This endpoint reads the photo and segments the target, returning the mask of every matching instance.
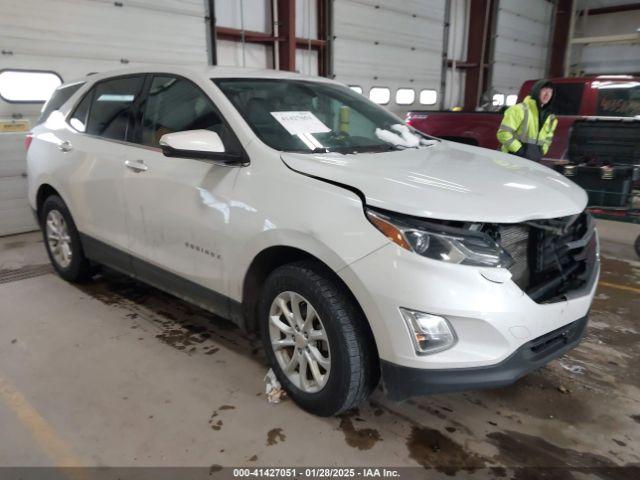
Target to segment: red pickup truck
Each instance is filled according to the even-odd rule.
[[[624,76],[600,76],[592,77],[558,78],[551,79],[555,88],[552,108],[558,119],[558,126],[547,158],[552,159],[564,158],[567,148],[570,128],[576,119],[587,117],[632,117],[640,115],[640,77]],[[453,112],[411,111],[406,114],[406,123],[421,131],[433,136],[445,139],[492,149],[500,148],[496,134],[502,118],[502,112]],[[528,80],[521,87],[517,102],[522,101],[534,84],[536,80]]]

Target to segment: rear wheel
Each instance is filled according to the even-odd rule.
[[[70,213],[63,200],[58,195],[51,195],[43,203],[40,220],[45,244],[51,263],[60,276],[66,280],[73,282],[85,281],[91,277],[93,270],[88,260],[84,255],[79,235]]]
[[[313,262],[300,262],[279,268],[268,277],[262,292],[260,307],[261,333],[268,359],[279,381],[296,403],[311,413],[322,416],[336,415],[358,405],[371,393],[379,377],[377,360],[371,334],[365,326],[361,312],[339,284]]]

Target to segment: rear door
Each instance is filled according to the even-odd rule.
[[[66,180],[68,190],[75,206],[74,210],[81,233],[88,237],[89,245],[94,247],[107,246],[125,250],[128,244],[123,187],[125,165],[134,149],[127,142],[133,131],[134,123],[133,112],[134,106],[142,91],[145,75],[130,75],[100,81],[85,95],[68,119],[69,123],[77,132],[69,141],[67,154],[78,167]]]
[[[210,161],[164,156],[159,146],[159,140],[165,134],[179,131],[207,129],[219,134],[228,152],[240,152],[240,144],[209,97],[194,83],[185,78],[168,74],[157,74],[150,80],[148,91],[140,108],[141,121],[136,140],[141,145],[135,151],[134,165],[126,169],[124,185],[130,236],[129,248],[134,256],[144,261],[135,265],[136,272],[152,284],[163,269],[182,279],[186,279],[218,292],[223,292],[224,246],[228,241],[231,193],[239,169],[216,165]],[[167,277],[156,281],[166,283]]]

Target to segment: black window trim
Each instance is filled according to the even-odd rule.
[[[0,74],[8,71],[11,72],[41,73],[46,73],[53,74],[60,79],[61,84],[58,88],[64,84],[64,80],[60,74],[52,70],[29,69],[11,68],[5,68],[0,70]],[[47,100],[36,100],[38,101],[30,100],[10,100],[6,98],[0,93],[0,98],[7,103],[12,104],[43,104],[47,102]]]

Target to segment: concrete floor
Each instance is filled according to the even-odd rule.
[[[323,419],[310,416],[287,400],[279,404],[268,404],[264,394],[265,363],[257,341],[245,338],[234,326],[152,288],[108,272],[86,286],[71,285],[52,274],[38,233],[0,238],[0,269],[29,277],[0,284],[0,466],[201,466],[217,470],[219,466],[408,466],[429,468],[432,478],[454,475],[472,478],[541,478],[539,467],[551,468],[549,478],[567,479],[578,478],[630,479],[640,476],[640,296],[640,262],[605,256],[600,288],[593,306],[588,334],[580,346],[565,357],[503,389],[419,398],[402,403],[389,402],[378,391],[365,406],[340,418]],[[603,252],[632,254],[614,233],[611,243],[604,234]],[[570,474],[564,467],[587,470]]]

